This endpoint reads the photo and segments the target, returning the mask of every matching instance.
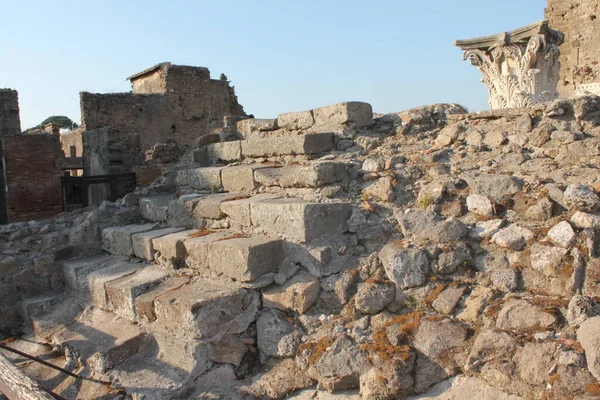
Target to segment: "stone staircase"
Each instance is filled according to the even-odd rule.
[[[323,251],[321,245],[347,232],[346,222],[352,213],[352,205],[344,202],[312,202],[302,198],[264,192],[268,187],[314,189],[344,181],[347,167],[343,162],[323,160],[284,164],[272,163],[208,166],[217,161],[238,161],[253,157],[323,153],[333,148],[333,133],[320,133],[264,137],[252,126],[243,140],[209,144],[195,151],[194,158],[207,166],[176,172],[174,193],[141,197],[138,204],[145,223],[105,228],[102,233],[104,253],[65,261],[62,267],[66,293],[48,293],[41,297],[23,300],[20,312],[37,339],[65,352],[78,367],[79,373],[123,387],[133,398],[164,399],[194,390],[195,380],[214,366],[224,365],[242,376],[257,362],[256,330],[251,327],[261,306],[261,290],[282,287],[302,263],[314,275],[321,276],[318,253]],[[302,278],[310,284],[319,282],[315,277]],[[277,295],[268,300],[277,309]]]

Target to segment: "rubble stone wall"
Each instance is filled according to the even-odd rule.
[[[8,183],[8,213],[10,222],[25,221],[48,218],[61,212],[62,206],[61,186],[60,182],[61,172],[59,163],[63,156],[59,140],[56,136],[49,134],[39,134],[35,135],[22,135],[6,137],[2,140],[5,157],[6,167],[6,175]]]
[[[565,34],[565,41],[560,47],[561,74],[558,87],[561,97],[570,97],[579,85],[598,81],[598,76],[600,72],[600,66],[597,61],[600,53],[600,11],[599,7],[600,1],[596,0],[548,0],[548,5],[545,11],[545,18],[549,20],[551,27],[560,31]]]
[[[19,134],[21,131],[19,113],[18,94],[16,90],[6,89],[0,89],[0,136],[3,136],[15,134]]]

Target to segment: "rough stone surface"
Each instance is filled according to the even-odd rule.
[[[393,285],[372,283],[364,283],[359,286],[355,299],[355,305],[358,310],[366,314],[373,314],[377,313],[383,309],[394,300],[395,294],[395,290]]]
[[[507,248],[518,251],[522,250],[526,245],[528,240],[532,239],[534,236],[533,232],[527,229],[517,225],[513,224],[506,228],[500,230],[491,238],[491,242],[496,244],[502,247]]]
[[[575,243],[576,235],[571,225],[566,221],[562,221],[551,228],[547,235],[550,240],[556,245],[568,249]]]
[[[265,309],[259,315],[257,321],[257,344],[260,351],[267,357],[291,357],[295,355],[302,335],[298,329],[292,324],[286,321],[282,313],[276,310]]]
[[[597,210],[600,205],[600,198],[592,191],[587,186],[579,184],[568,185],[565,191],[563,197],[565,204],[571,209],[587,212],[592,212]]]
[[[596,379],[600,379],[600,317],[594,317],[583,322],[577,331],[577,339],[581,344],[584,350],[587,364],[589,370]]]
[[[555,316],[523,300],[510,300],[504,305],[497,318],[496,325],[498,329],[507,330],[518,330],[523,331],[544,329],[548,329],[555,325],[556,321]]]
[[[426,253],[416,248],[401,248],[392,242],[382,249],[379,253],[379,257],[384,265],[388,278],[402,289],[421,285],[426,281],[429,270],[429,261]]]
[[[321,288],[318,279],[309,274],[303,273],[295,276],[280,287],[275,287],[264,291],[262,296],[263,300],[263,306],[279,309],[284,311],[289,310],[302,314],[308,311],[316,301],[319,295]]]
[[[472,194],[467,197],[467,207],[469,211],[486,217],[492,217],[494,214],[494,209],[493,205],[490,200],[486,197],[478,194]]]

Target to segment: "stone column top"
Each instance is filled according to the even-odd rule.
[[[555,31],[550,28],[548,20],[542,20],[529,25],[507,32],[503,32],[498,34],[463,40],[456,40],[454,44],[462,50],[471,50],[478,49],[482,50],[491,48],[500,44],[507,44],[528,42],[530,38],[536,35],[544,35],[549,34],[555,36],[560,45],[564,38],[558,31]]]

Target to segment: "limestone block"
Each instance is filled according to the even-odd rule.
[[[250,211],[252,225],[260,228],[269,234],[280,235],[292,241],[305,242],[325,234],[338,234],[347,231],[347,223],[352,211],[351,203],[310,203],[304,200],[291,198],[281,198],[254,202],[250,203],[251,213]]]
[[[178,232],[184,229],[182,228],[164,228],[166,229],[155,230],[136,234],[132,235],[132,246],[136,257],[150,261],[154,260],[154,248],[152,243],[153,239],[161,237],[169,234]]]
[[[184,241],[184,245],[187,253],[186,263],[188,267],[195,269],[209,268],[209,247],[211,243],[231,235],[232,231],[221,231],[213,233],[207,235],[195,238],[189,238]]]
[[[154,286],[137,297],[135,301],[135,313],[138,319],[144,320],[150,322],[156,320],[156,317],[154,309],[154,300],[161,295],[184,286],[190,281],[191,277],[184,275],[176,275],[170,277],[165,280],[161,281],[158,285]]]
[[[93,304],[103,309],[108,309],[109,305],[107,301],[106,288],[106,283],[132,274],[139,269],[145,266],[144,264],[125,262],[121,262],[114,265],[96,271],[88,275],[87,280],[89,284],[91,297]]]
[[[254,172],[254,177],[257,183],[263,186],[278,186],[284,188],[317,188],[335,182],[339,182],[344,178],[345,170],[345,164],[341,162],[332,161],[314,162],[309,166],[295,165],[289,165],[278,168],[271,168],[259,169]]]
[[[220,161],[224,161],[229,162],[241,160],[241,141],[228,141],[226,142],[221,142],[209,144],[200,149],[199,151],[194,153],[194,161],[199,162],[214,163]],[[199,157],[204,159],[195,159]]]
[[[305,111],[286,113],[278,115],[277,120],[277,124],[279,128],[289,130],[304,130],[310,128],[315,122],[313,115],[312,110],[307,110],[309,111]]]
[[[83,281],[83,277],[96,270],[104,267],[109,260],[113,260],[112,256],[105,254],[101,254],[96,256],[79,258],[63,262],[62,267],[64,279],[66,286],[74,290],[80,290],[79,282]]]
[[[173,233],[153,239],[152,244],[156,252],[155,257],[156,262],[168,268],[178,268],[183,266],[186,254],[184,243],[184,241],[190,238],[189,235],[197,231],[195,230],[186,230],[175,233]]]
[[[208,263],[210,269],[233,279],[245,282],[256,280],[266,273],[277,271],[283,259],[283,244],[281,240],[259,236],[249,238],[237,238],[219,241],[216,241],[210,244],[208,252]]]
[[[222,181],[223,187],[226,192],[232,192],[247,193],[252,191],[257,188],[257,183],[255,180],[255,171],[265,169],[270,169],[270,166],[258,164],[252,164],[248,165],[243,165],[225,168],[222,171]]]
[[[166,221],[168,213],[168,208],[169,202],[175,198],[175,195],[169,194],[170,195],[157,196],[142,198],[139,201],[139,205],[141,216],[145,219],[158,222],[161,221]]]
[[[250,227],[252,223],[250,216],[250,204],[258,202],[268,199],[274,199],[279,197],[269,194],[261,194],[245,199],[234,200],[221,203],[221,212],[229,216],[232,221],[240,227]]]
[[[514,224],[506,228],[502,229],[495,234],[491,239],[491,243],[495,243],[499,246],[517,251],[521,250],[525,247],[527,242],[535,236],[530,230]]]
[[[200,197],[197,203],[193,213],[193,219],[197,221],[197,220],[202,218],[215,219],[219,219],[223,218],[224,214],[222,212],[220,207],[222,203],[230,199],[240,196],[240,194],[236,193],[224,193],[220,194],[207,195]]]
[[[315,125],[327,126],[354,123],[361,123],[369,121],[373,116],[372,106],[370,104],[362,102],[344,102],[314,109],[313,113]]]
[[[188,186],[195,189],[204,190],[218,190],[222,188],[221,179],[221,171],[224,167],[206,167],[202,168],[183,170],[178,171],[176,177],[175,182],[177,186]]]
[[[139,269],[136,273],[119,279],[108,282],[105,284],[108,301],[108,306],[114,310],[119,315],[132,320],[136,318],[135,307],[136,298],[147,290],[161,282],[169,276],[168,272],[156,266]]]
[[[237,131],[245,140],[263,137],[265,131],[266,132],[273,131],[278,129],[277,120],[275,119],[245,119],[237,122]]]
[[[275,308],[285,311],[290,310],[303,315],[317,300],[321,290],[320,284],[318,279],[310,274],[306,273],[302,273],[293,277],[282,286],[278,286],[264,291],[262,296],[263,300],[263,306],[267,308]]]
[[[327,151],[333,148],[333,133],[321,133],[319,134],[312,134],[249,140],[242,141],[242,155],[245,157],[259,157],[287,155],[315,154]]]
[[[161,326],[177,335],[186,336],[192,336],[198,339],[210,338],[218,334],[229,333],[239,333],[246,330],[257,312],[258,304],[253,298],[256,294],[240,289],[232,289],[228,287],[201,280],[196,280],[178,289],[169,291],[157,297],[154,302],[156,319]],[[252,320],[248,321],[244,314],[252,315]]]
[[[185,227],[190,228],[194,227],[194,223],[193,212],[199,200],[203,198],[203,195],[193,194],[183,195],[176,199],[169,201],[167,222],[171,227]]]
[[[579,211],[577,211],[571,217],[570,221],[575,227],[579,228],[583,228],[600,229],[600,216]]]
[[[145,232],[151,230],[156,227],[156,223],[151,224],[139,225],[131,225],[119,227],[113,227],[105,228],[102,233],[103,243],[103,249],[108,252],[115,255],[134,255],[131,236],[136,233]]]

